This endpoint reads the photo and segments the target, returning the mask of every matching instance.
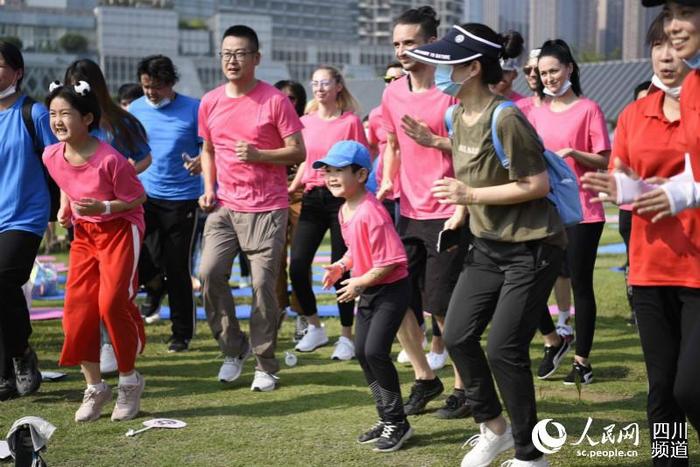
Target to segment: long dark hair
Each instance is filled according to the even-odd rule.
[[[561,63],[565,65],[572,65],[573,69],[570,79],[571,83],[571,88],[577,97],[583,94],[580,82],[580,72],[579,67],[574,58],[570,48],[564,40],[560,39],[548,40],[542,45],[540,54],[538,60],[545,56],[550,56],[555,58]],[[541,80],[538,83],[538,94],[541,98],[545,98],[544,89],[544,85]]]
[[[468,32],[493,43],[502,45],[500,55],[496,56],[489,56],[483,55],[475,59],[481,64],[482,71],[481,78],[482,83],[488,85],[496,84],[501,81],[503,75],[503,71],[500,64],[500,59],[516,58],[522,53],[524,42],[522,35],[516,31],[509,31],[503,34],[496,33],[492,28],[480,23],[467,23],[460,26]]]
[[[83,94],[76,92],[73,85],[64,85],[56,88],[48,94],[45,100],[45,104],[47,109],[55,98],[61,98],[65,100],[83,116],[88,114],[92,114],[93,120],[88,127],[89,132],[99,127],[101,116],[101,111],[98,101],[94,92],[88,91]]]
[[[15,71],[22,69],[22,76],[17,80],[16,87],[19,91],[24,74],[24,63],[22,54],[19,48],[18,48],[13,44],[9,42],[0,40],[0,52],[6,64]]]
[[[273,86],[280,90],[289,90],[290,94],[294,97],[294,107],[297,114],[300,118],[304,113],[307,102],[307,96],[303,85],[296,81],[292,80],[279,80]]]
[[[110,96],[104,76],[100,68],[94,61],[87,59],[81,59],[72,63],[66,71],[64,81],[66,85],[76,84],[80,80],[88,82],[97,98],[102,113],[101,128],[119,138],[118,143],[128,151],[134,153],[138,152],[142,144],[148,141],[145,130],[141,123],[132,115],[124,110],[115,103]]]

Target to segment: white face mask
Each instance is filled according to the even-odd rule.
[[[694,69],[700,69],[700,52],[698,52],[695,56],[689,59],[685,60],[684,61],[689,68]]]
[[[8,97],[16,92],[16,83],[9,86],[4,90],[0,92],[0,100]]]
[[[572,84],[571,81],[567,79],[561,87],[556,93],[552,91],[545,87],[543,91],[545,95],[552,97],[560,97],[564,95],[570,88]]]
[[[681,86],[671,87],[664,84],[658,76],[654,74],[651,81],[653,86],[664,92],[666,94],[674,98],[679,99],[681,91]]]
[[[156,103],[152,102],[150,99],[146,98],[146,103],[150,106],[155,109],[160,109],[166,106],[172,102],[170,98],[164,98],[159,101]]]

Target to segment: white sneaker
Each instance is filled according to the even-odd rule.
[[[406,365],[410,364],[410,360],[407,353],[403,348],[398,355],[396,359],[398,363]]]
[[[318,348],[327,344],[329,340],[326,334],[324,326],[317,327],[311,324],[309,324],[306,332],[302,339],[296,344],[295,350],[302,352],[311,352]]]
[[[118,367],[114,350],[113,346],[110,344],[103,344],[101,348],[100,359],[100,372],[103,374],[107,374],[117,372]]]
[[[160,321],[161,321],[160,311],[159,307],[158,311],[150,315],[145,317],[144,320],[146,324],[154,324]]]
[[[249,344],[244,353],[238,357],[225,357],[219,372],[218,377],[219,381],[229,383],[238,379],[241,373],[244,362],[250,357],[251,353],[250,345]]]
[[[251,386],[251,391],[267,392],[271,391],[275,389],[279,378],[276,376],[266,372],[257,370],[256,369],[254,379]]]
[[[544,455],[539,458],[534,460],[526,461],[521,460],[517,459],[511,459],[506,461],[501,464],[501,467],[549,467],[550,465]]]
[[[442,353],[435,353],[431,351],[426,354],[426,358],[429,365],[432,370],[435,371],[443,368],[446,364],[448,356],[448,352],[446,350]]]
[[[344,336],[340,336],[338,340],[335,345],[335,349],[331,357],[332,360],[337,360],[348,361],[355,357],[355,347],[353,341]]]
[[[514,442],[510,426],[507,426],[506,430],[503,435],[495,435],[483,422],[480,426],[480,433],[469,438],[465,444],[473,447],[464,457],[461,463],[461,467],[489,467],[491,463],[498,455],[507,450],[513,448]]]

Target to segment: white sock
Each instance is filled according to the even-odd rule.
[[[131,375],[125,376],[120,374],[119,379],[119,385],[134,385],[138,384],[137,372],[136,374],[135,370]]]
[[[570,310],[559,310],[558,319],[558,326],[566,325],[566,321],[569,319],[570,315]]]
[[[96,384],[87,384],[87,388],[89,389],[93,389],[99,392],[103,390],[107,387],[104,381],[102,381]]]

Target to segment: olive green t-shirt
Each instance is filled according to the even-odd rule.
[[[529,176],[537,175],[545,171],[544,148],[536,132],[517,108],[507,107],[500,112],[497,133],[510,163],[508,170],[503,167],[494,149],[491,134],[491,117],[495,109],[504,99],[497,96],[472,126],[467,126],[462,119],[464,110],[461,104],[453,112],[453,127],[452,144],[453,164],[456,178],[470,187],[477,188],[507,184]],[[565,246],[566,242],[563,225],[554,205],[544,197],[522,203],[506,205],[495,205],[473,204],[468,206],[470,217],[470,229],[474,236],[485,239],[508,242],[519,242],[544,239],[549,243]]]

